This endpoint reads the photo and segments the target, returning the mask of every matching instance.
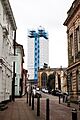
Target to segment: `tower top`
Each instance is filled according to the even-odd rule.
[[[39,37],[45,37],[43,38],[48,39],[48,34],[43,27],[39,26],[37,33],[35,30],[29,30],[28,35],[28,37],[32,38]]]

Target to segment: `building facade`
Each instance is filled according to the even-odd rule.
[[[64,23],[65,26],[67,26],[67,31],[68,47],[68,61],[67,76],[68,74],[67,78],[68,82],[67,80],[68,84],[68,92],[70,96],[71,100],[76,100],[80,99],[80,0],[74,0],[74,1],[71,6],[68,12],[66,13],[68,14],[67,18]]]
[[[17,61],[15,63],[15,71],[16,75],[15,80],[15,96],[22,96],[23,90],[23,69],[24,57],[23,59],[24,55],[24,51],[23,46],[17,43],[16,44],[16,51]]]
[[[45,65],[43,64],[48,64],[49,60],[49,44],[48,35],[46,31],[42,28],[42,27],[38,29],[38,31],[33,30],[29,31],[28,36],[28,61],[27,66],[28,64],[28,71],[29,77],[28,79],[32,81],[36,84],[38,79],[38,69],[43,67]]]
[[[68,69],[64,68],[60,67],[61,68],[42,68],[38,70],[38,87],[43,88],[49,87],[47,86],[50,85],[48,86],[52,87],[50,88],[55,90],[58,89],[64,92],[67,92],[67,75],[66,70]],[[48,85],[46,84],[48,83]]]
[[[10,55],[13,54],[13,45],[14,33],[16,30],[17,29],[15,20],[13,14],[9,1],[10,0],[0,0],[0,102],[5,101],[10,99],[12,94],[12,60]]]
[[[22,95],[25,95],[27,91],[27,87],[28,77],[27,79],[28,71],[24,69],[23,70],[23,78],[22,87],[23,85],[22,90]]]

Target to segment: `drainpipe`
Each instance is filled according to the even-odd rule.
[[[15,61],[13,61],[13,73],[12,86],[12,101],[15,101],[15,79],[16,75],[15,70]],[[16,50],[15,52],[16,44],[16,31],[15,29],[14,34],[13,46],[14,50],[14,57],[15,55]]]

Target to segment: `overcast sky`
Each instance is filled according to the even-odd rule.
[[[58,67],[62,66],[63,67],[67,67],[68,63],[66,62],[68,61],[67,54],[67,36],[66,32],[67,28],[64,26],[63,25],[64,22],[67,17],[67,12],[69,9],[73,1],[74,0],[9,0],[11,5],[12,9],[15,19],[17,26],[17,42],[23,45],[25,54],[25,63],[24,67],[27,69],[27,35],[27,30],[30,29],[36,29],[40,26],[44,27],[47,32],[48,30],[49,38],[49,65],[51,68],[54,67]]]

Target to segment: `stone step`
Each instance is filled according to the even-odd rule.
[[[0,111],[2,111],[8,108],[9,107],[5,104],[0,104]]]

